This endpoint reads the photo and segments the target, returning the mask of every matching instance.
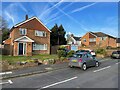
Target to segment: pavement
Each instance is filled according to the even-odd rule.
[[[68,67],[68,62],[64,62],[57,64],[45,65],[41,65],[33,67],[24,68],[16,70],[14,70],[6,72],[4,73],[12,73],[10,74],[4,74],[2,75],[2,79],[16,78],[19,77],[26,76],[30,75],[43,73],[48,72],[55,70],[62,69]]]
[[[87,69],[87,71],[84,71],[79,68],[69,68],[67,64],[66,66],[67,63],[64,63],[64,64],[66,68],[58,69],[59,70],[54,70],[50,72],[43,73],[30,75],[29,76],[13,78],[9,79],[11,78],[2,81],[2,87],[5,88],[24,88],[31,88],[35,90],[40,90],[48,88],[118,88],[118,76],[119,78],[118,70],[118,66],[119,64],[118,59],[112,59],[109,58],[100,60],[101,61],[101,65],[98,67],[92,67]],[[54,67],[62,67],[60,63],[59,65],[53,66]]]

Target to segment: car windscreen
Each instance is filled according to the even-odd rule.
[[[118,52],[114,51],[116,52],[111,53],[114,54],[118,54]]]
[[[116,51],[118,52],[119,55],[120,53],[120,51]]]
[[[82,56],[82,54],[74,54],[73,57],[76,58],[81,58]]]

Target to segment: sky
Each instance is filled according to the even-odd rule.
[[[90,31],[95,32],[103,32],[107,34],[111,35],[115,37],[118,37],[118,3],[116,2],[62,2],[62,0],[58,2],[2,2],[2,15],[7,22],[8,22],[8,27],[10,28],[16,24],[24,20],[25,20],[25,15],[27,14],[29,18],[33,16],[39,17],[38,18],[50,29],[56,24],[58,24],[58,26],[62,24],[67,34],[68,33],[72,33],[76,36],[82,36],[86,33]]]

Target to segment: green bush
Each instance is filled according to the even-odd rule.
[[[69,57],[74,56],[72,55],[76,52],[73,50],[72,50],[68,52],[67,57]]]
[[[61,57],[65,57],[66,56],[66,52],[63,50],[58,50],[57,53],[59,60]]]
[[[97,49],[96,52],[97,54],[101,54],[106,55],[106,53],[107,53],[105,49],[101,48]]]

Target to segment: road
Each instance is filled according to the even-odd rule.
[[[56,71],[49,72],[41,74],[34,75],[23,77],[15,78],[11,79],[13,83],[11,84],[7,83],[2,85],[3,88],[35,88],[39,90],[45,88],[118,88],[118,66],[119,64],[118,59],[112,59],[108,58],[106,59],[101,61],[101,65],[98,67],[92,67],[87,69],[87,71],[83,71],[79,68],[66,68]],[[4,82],[7,80],[3,81]]]

